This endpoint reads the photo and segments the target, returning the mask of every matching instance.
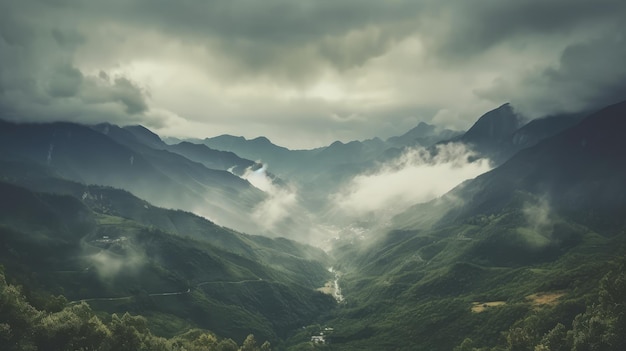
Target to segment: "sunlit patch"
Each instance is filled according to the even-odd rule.
[[[560,302],[561,297],[565,296],[567,292],[561,291],[555,291],[551,292],[541,292],[533,294],[526,296],[526,299],[532,303],[535,308],[539,308],[556,305]]]

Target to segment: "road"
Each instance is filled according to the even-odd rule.
[[[212,284],[239,284],[256,282],[260,282],[264,281],[260,278],[258,279],[252,279],[237,281],[207,281],[196,284],[193,288],[198,288],[205,285]],[[114,301],[130,299],[135,296],[131,295],[130,296],[116,297],[109,297],[93,298],[74,300],[69,302],[70,304],[74,304],[82,302],[99,301]],[[151,293],[147,295],[151,297],[158,296],[173,296],[187,294],[191,292],[191,288],[184,291],[175,292],[171,292]]]

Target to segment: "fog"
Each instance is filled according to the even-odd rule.
[[[267,198],[254,207],[251,217],[259,227],[257,232],[265,235],[286,237],[322,247],[331,247],[333,239],[364,238],[374,232],[387,227],[391,218],[416,204],[427,202],[441,196],[465,180],[473,178],[491,169],[490,161],[483,158],[479,159],[473,151],[462,143],[450,143],[430,149],[420,147],[408,149],[399,156],[376,166],[366,172],[355,175],[343,183],[334,186],[337,191],[332,192],[326,187],[317,185],[311,190],[312,184],[276,183],[268,173],[269,165],[265,164],[259,168],[250,168],[241,176],[254,186],[267,194]],[[321,208],[309,205],[306,195],[313,193],[326,198],[326,205]]]
[[[415,148],[406,150],[402,155],[382,165],[368,173],[357,175],[338,193],[331,196],[331,200],[335,205],[336,210],[350,217],[374,216],[378,218],[388,219],[393,216],[413,205],[429,201],[444,194],[465,180],[473,178],[491,169],[489,159],[475,159],[475,153],[463,144],[457,143],[451,143],[437,146],[434,153],[424,148]]]
[[[553,235],[554,227],[557,220],[551,209],[548,200],[544,197],[540,197],[540,198],[529,200],[523,204],[522,211],[526,224],[522,236],[526,244],[530,247],[537,249],[542,249],[554,243],[555,239]]]
[[[118,254],[108,251],[102,250],[94,254],[87,255],[86,260],[91,267],[94,267],[100,279],[105,280],[114,279],[120,272],[135,272],[146,263],[146,258],[143,253],[133,250],[126,246],[123,254]]]
[[[280,186],[276,185],[267,173],[267,165],[263,164],[261,168],[256,169],[248,168],[242,177],[247,180],[255,187],[265,192],[269,196],[265,200],[255,206],[252,215],[253,219],[266,231],[275,232],[280,232],[279,224],[285,220],[292,212],[295,207],[297,207],[298,199],[297,191],[295,186],[286,185]]]
[[[526,202],[522,209],[526,221],[529,228],[537,232],[550,232],[554,224],[554,220],[548,200],[542,197],[533,202]]]

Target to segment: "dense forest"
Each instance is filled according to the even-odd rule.
[[[87,303],[69,304],[63,296],[38,297],[36,302],[29,300],[18,286],[7,283],[5,276],[4,269],[0,268],[0,344],[3,350],[11,351],[44,350],[58,350],[105,351],[109,350],[132,351],[186,350],[191,351],[232,351],[243,350],[247,351],[272,350],[268,341],[259,345],[251,333],[240,347],[233,339],[221,338],[210,332],[195,329],[170,339],[155,336],[149,330],[146,319],[140,315],[133,316],[127,313],[120,316],[116,314],[108,315],[96,314]]]
[[[626,275],[624,263],[620,263],[617,267],[602,278],[596,301],[591,301],[585,312],[577,315],[571,320],[564,321],[553,326],[547,332],[545,320],[541,314],[533,314],[515,323],[508,331],[503,334],[505,341],[502,345],[491,348],[477,346],[470,338],[466,338],[460,345],[454,348],[455,351],[496,351],[500,350],[513,351],[581,351],[622,350],[626,348],[626,287]]]

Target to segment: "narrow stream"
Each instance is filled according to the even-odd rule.
[[[337,271],[332,267],[330,267],[328,272],[334,273],[335,277],[334,282],[333,280],[334,287],[333,296],[338,303],[340,303],[344,301],[344,297],[341,293],[341,289],[339,286],[339,280],[341,276],[341,272]]]

